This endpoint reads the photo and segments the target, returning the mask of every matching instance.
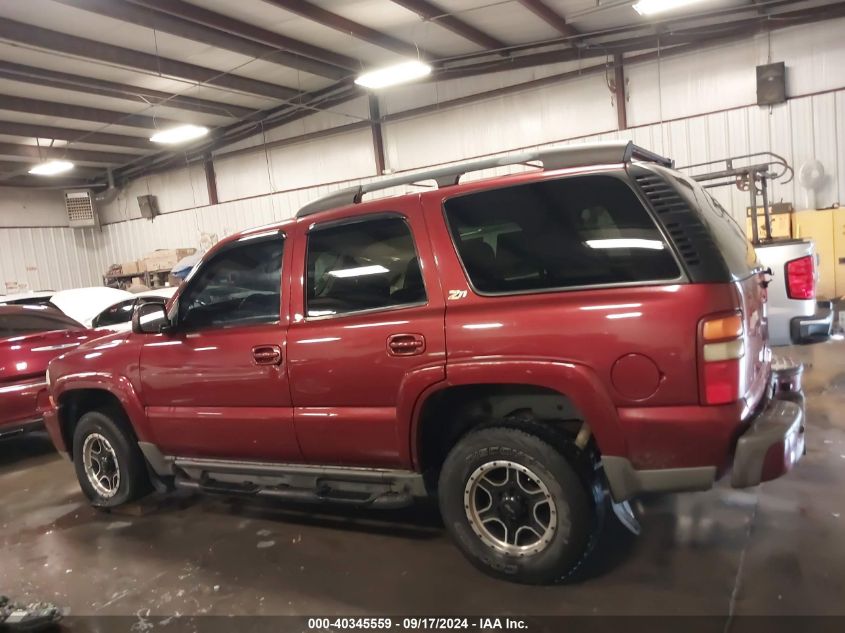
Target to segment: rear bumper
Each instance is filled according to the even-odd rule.
[[[790,335],[793,343],[798,344],[824,342],[830,338],[834,311],[831,301],[818,301],[815,314],[808,316],[794,317],[790,322]]]
[[[731,487],[745,488],[780,477],[790,470],[804,454],[804,398],[800,382],[803,367],[798,365],[773,371],[773,396],[766,405],[750,422],[737,440],[731,462]],[[605,456],[602,460],[604,471],[612,497],[618,502],[643,494],[698,491],[712,488],[721,472],[716,465],[645,470],[635,469],[626,457]]]

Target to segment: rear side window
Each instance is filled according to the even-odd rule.
[[[693,198],[701,217],[722,254],[730,272],[734,278],[741,279],[746,278],[757,265],[756,253],[741,227],[716,199],[697,182],[688,177],[673,172],[674,179],[682,186],[680,190]]]
[[[313,230],[308,237],[307,272],[307,313],[309,317],[325,316],[424,303],[426,296],[419,261],[410,229],[404,219],[398,216],[367,219]]]
[[[613,176],[591,175],[532,183],[474,193],[447,200],[445,204],[446,217],[461,260],[475,289],[483,293],[501,293],[568,288],[581,286],[671,280],[678,278],[681,273],[673,255],[651,217],[628,185]]]
[[[122,324],[131,320],[137,299],[133,298],[119,303],[107,309],[94,318],[92,324],[94,328]]]

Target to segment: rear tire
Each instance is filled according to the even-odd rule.
[[[112,508],[135,500],[148,493],[151,487],[144,459],[134,439],[123,427],[124,422],[118,412],[97,410],[84,413],[75,428],[73,439],[73,459],[76,472],[82,490],[93,506],[103,508]]]
[[[589,552],[600,528],[592,493],[561,453],[536,436],[514,428],[488,427],[469,433],[455,445],[445,460],[439,479],[439,503],[444,522],[462,552],[477,568],[494,577],[527,584],[550,584],[564,581],[578,568]]]

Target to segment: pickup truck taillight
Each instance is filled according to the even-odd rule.
[[[792,260],[786,263],[785,268],[787,295],[790,299],[796,299],[803,300],[815,298],[815,270],[813,257],[808,255],[803,257]]]
[[[705,404],[710,405],[726,404],[738,400],[740,396],[741,361],[745,353],[744,331],[742,316],[739,312],[728,316],[707,317],[702,321],[700,330],[701,348],[701,369],[702,391]]]

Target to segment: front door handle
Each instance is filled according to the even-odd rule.
[[[252,352],[253,360],[256,365],[279,365],[282,361],[282,355],[281,348],[277,345],[261,345],[252,348]]]
[[[391,355],[400,356],[421,355],[425,350],[425,340],[423,336],[419,334],[395,334],[388,337],[387,343],[388,351]]]

